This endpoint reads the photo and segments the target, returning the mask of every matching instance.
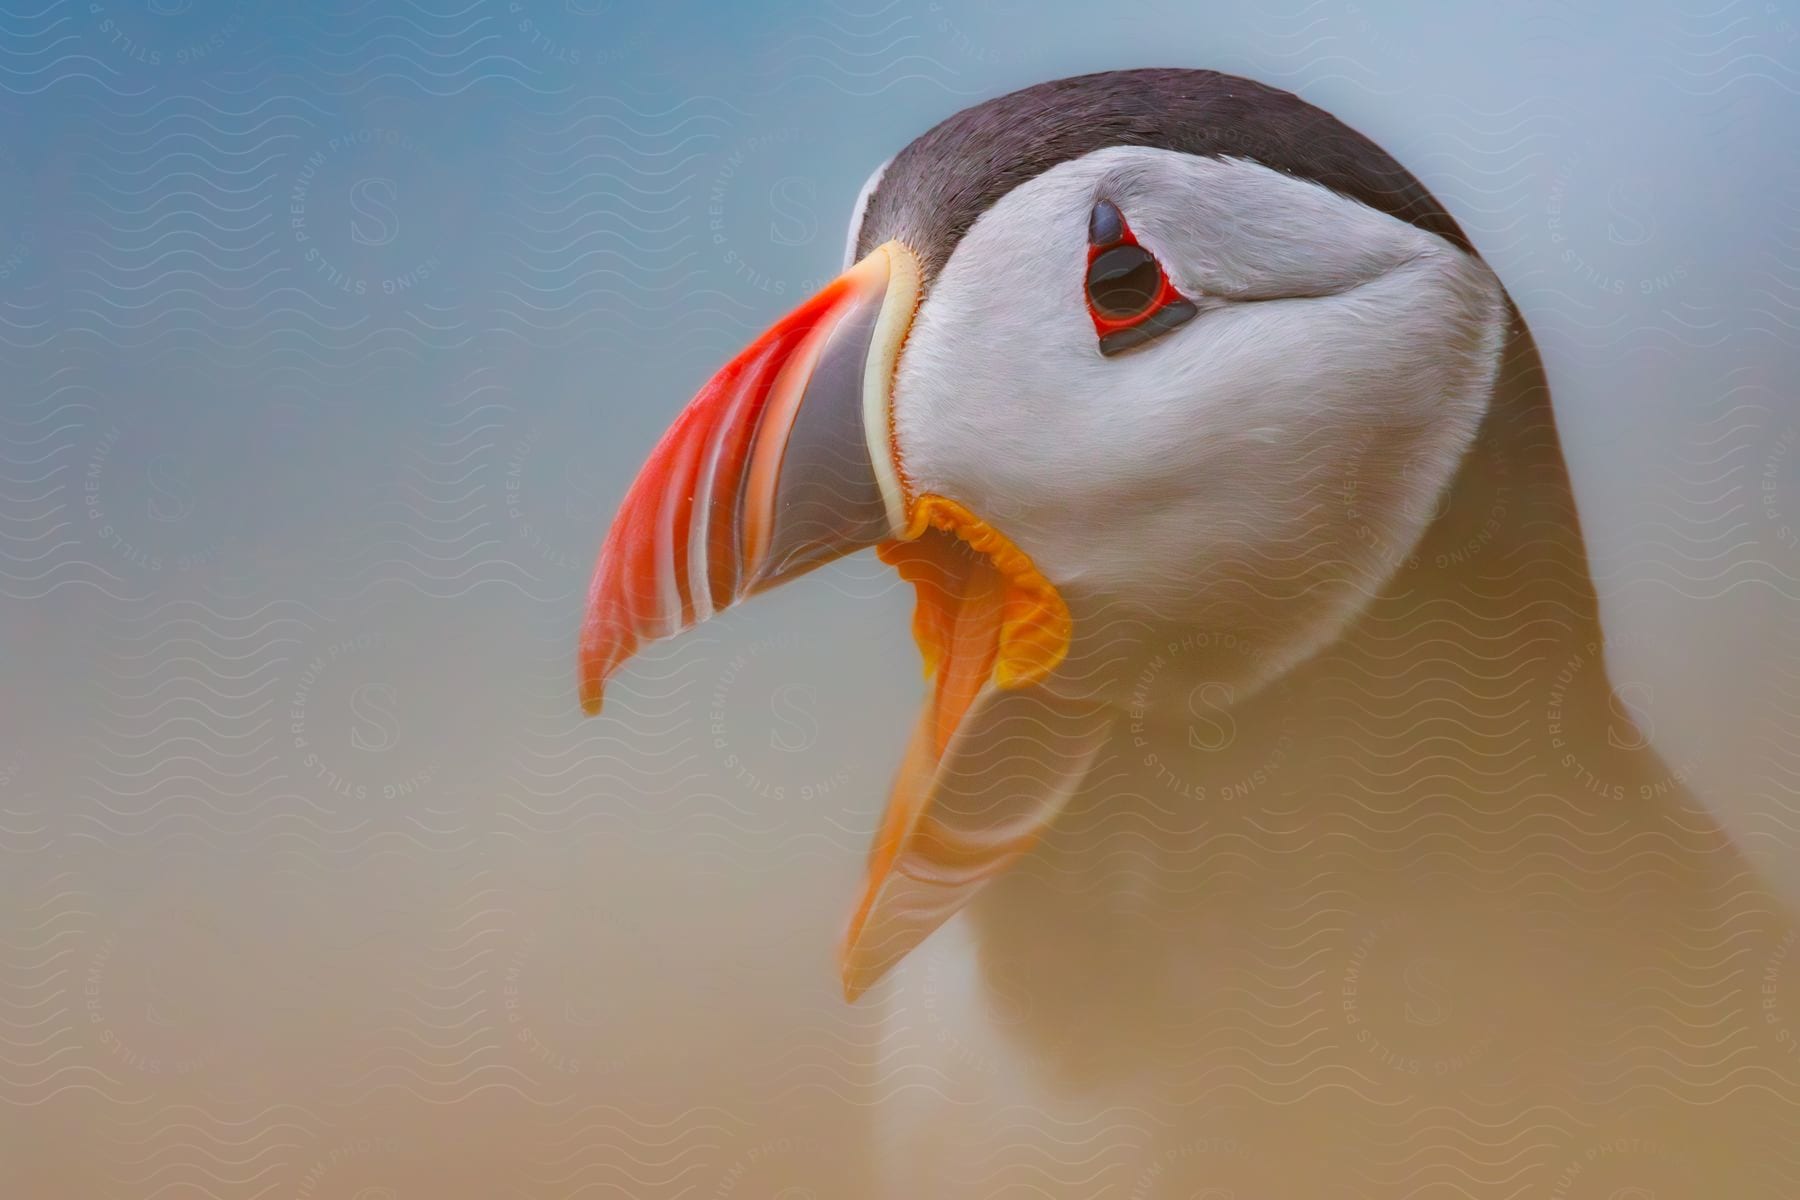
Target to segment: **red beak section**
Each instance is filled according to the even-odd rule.
[[[585,710],[599,712],[607,678],[645,642],[673,636],[742,598],[901,532],[906,520],[888,417],[894,367],[918,298],[918,268],[910,251],[892,241],[873,252],[759,337],[706,384],[658,443],[622,503],[600,551],[581,636],[580,692]]]

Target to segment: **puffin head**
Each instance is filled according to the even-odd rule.
[[[930,674],[927,703],[902,762],[842,951],[846,993],[857,996],[1031,845],[1087,774],[1123,702],[1135,655],[1175,629],[1206,629],[1259,649],[1205,667],[1242,700],[1340,635],[1417,545],[1488,411],[1510,306],[1498,281],[1422,185],[1370,141],[1295,96],[1211,71],[1147,70],[1090,75],[1037,86],[966,109],[922,136],[878,169],[858,197],[844,273],[727,363],[673,423],[626,496],[599,556],[582,636],[582,701],[597,711],[605,679],[645,640],[672,636],[732,603],[853,551],[874,546],[918,591],[914,630]]]

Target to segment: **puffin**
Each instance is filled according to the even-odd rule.
[[[1542,362],[1521,312],[1456,220],[1409,171],[1367,137],[1295,94],[1211,70],[1105,71],[1031,86],[954,113],[877,167],[855,201],[843,273],[727,362],[675,419],[626,493],[600,550],[580,637],[580,700],[599,712],[607,680],[641,647],[846,555],[871,549],[915,590],[912,630],[927,672],[921,714],[894,738],[898,764],[837,957],[847,1001],[881,1006],[871,1195],[1203,1197],[1784,1197],[1800,1194],[1800,958],[1793,917],[1645,732],[1642,708],[1612,686],[1604,630]]]

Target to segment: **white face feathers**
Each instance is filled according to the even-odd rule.
[[[1055,166],[1001,198],[972,225],[927,290],[898,367],[894,396],[895,441],[916,489],[955,498],[1009,536],[1061,590],[1078,617],[1102,613],[1246,636],[1263,646],[1278,671],[1328,643],[1416,545],[1488,406],[1505,317],[1503,291],[1486,265],[1441,238],[1319,186],[1246,161],[1115,146]],[[1090,214],[1098,200],[1110,201],[1199,315],[1137,348],[1103,358],[1084,290]]]

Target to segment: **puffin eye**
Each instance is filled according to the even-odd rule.
[[[1087,292],[1096,314],[1111,320],[1127,320],[1141,315],[1151,308],[1161,291],[1163,276],[1160,266],[1149,252],[1137,245],[1117,245],[1096,255],[1090,263],[1087,276]]]
[[[1107,200],[1098,200],[1091,211],[1088,224],[1089,244],[1085,289],[1091,318],[1094,322],[1101,354],[1109,357],[1145,343],[1187,322],[1198,313],[1196,307],[1173,287],[1157,258],[1137,242],[1118,206]]]

